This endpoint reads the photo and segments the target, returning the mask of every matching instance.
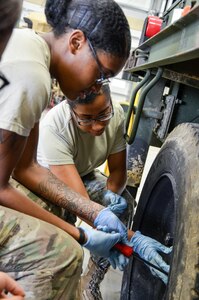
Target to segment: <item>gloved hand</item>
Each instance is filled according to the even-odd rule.
[[[102,194],[103,199],[103,203],[111,203],[108,206],[112,212],[118,216],[119,216],[125,211],[127,207],[127,203],[125,199],[119,195],[109,190],[104,190]]]
[[[108,259],[110,263],[114,269],[119,268],[119,270],[123,271],[126,265],[128,264],[129,260],[129,259],[117,250],[113,249],[110,252],[110,257],[109,255]],[[97,229],[105,232],[109,232],[109,230],[107,226],[98,226]]]
[[[110,257],[112,247],[121,240],[121,236],[120,233],[108,233],[98,230],[96,230],[88,228],[83,228],[81,227],[84,231],[87,236],[87,241],[83,246],[93,253],[93,254],[97,256],[101,256],[106,258]]]
[[[131,239],[128,243],[139,256],[149,262],[155,265],[161,269],[168,273],[169,271],[169,266],[163,259],[158,252],[162,252],[166,254],[167,254],[171,253],[172,249],[172,247],[167,247],[163,245],[157,241],[149,237],[142,235],[140,231],[136,231],[132,238]],[[166,285],[168,281],[168,276],[167,276],[159,271],[151,267],[149,267],[152,274],[160,278]]]
[[[114,269],[118,268],[121,271],[123,271],[126,265],[127,265],[129,261],[130,260],[118,251],[113,249],[112,251],[111,249],[111,254],[108,258],[108,259],[110,263]]]
[[[114,213],[112,213],[111,209],[108,207],[100,211],[94,221],[94,226],[97,227],[100,225],[101,226],[107,226],[109,234],[111,232],[115,232],[120,233],[121,237],[121,242],[126,243],[127,241],[127,229],[125,226]]]

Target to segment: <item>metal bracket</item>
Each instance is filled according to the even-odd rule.
[[[162,75],[163,71],[163,69],[159,67],[155,76],[151,81],[147,82],[150,76],[150,70],[147,70],[147,72],[144,78],[134,91],[129,108],[127,115],[126,128],[126,132],[125,137],[128,143],[128,144],[132,144],[135,138],[139,123],[141,116],[142,111],[147,93],[151,90],[154,85],[158,82]],[[144,86],[142,91],[141,91],[139,99],[137,108],[136,108],[136,112],[132,130],[130,136],[127,134],[131,116],[132,112],[135,111],[135,109],[134,104],[136,95],[138,91],[146,82],[148,83]]]
[[[171,120],[171,119],[176,102],[176,97],[173,95],[167,95],[165,98],[163,106],[162,114],[163,116],[161,120],[156,123],[156,127],[154,131],[154,132],[161,141],[164,141],[168,132]]]
[[[144,108],[143,111],[143,116],[147,118],[150,118],[160,120],[163,118],[163,113],[159,111],[157,111],[157,109],[148,108]]]
[[[143,58],[147,59],[149,55],[149,51],[145,51],[138,48],[135,50],[134,56],[135,54],[135,58]]]

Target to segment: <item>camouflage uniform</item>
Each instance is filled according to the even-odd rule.
[[[7,273],[18,281],[25,291],[27,300],[68,300],[81,299],[78,293],[79,285],[79,281],[82,269],[83,250],[80,246],[70,235],[58,228],[50,224],[18,212],[11,209],[0,206],[0,270]],[[47,208],[46,204],[39,198],[12,179],[10,184],[27,195],[33,200],[35,200]],[[54,212],[58,213],[59,210],[56,206]],[[48,206],[52,209],[51,205]]]
[[[99,286],[110,266],[110,264],[108,260],[104,258],[91,255],[87,270],[82,278],[81,286],[84,300],[101,300],[102,298],[100,291]],[[96,170],[82,177],[83,182],[90,198],[92,200],[106,207],[111,203],[109,203],[104,201],[104,199],[102,196],[103,192],[106,188],[107,178],[100,171]],[[74,224],[76,220],[76,216],[65,210],[59,207],[40,197],[40,198],[23,186],[14,180],[10,179],[11,185],[27,195],[31,199],[45,209],[64,219],[68,222]],[[122,196],[126,199],[128,206],[126,211],[120,218],[129,229],[131,226],[134,208],[134,200],[127,190],[123,191]],[[51,298],[54,299],[66,299],[64,300],[73,299],[77,298],[67,298]],[[52,299],[50,298],[39,298],[38,296],[38,300],[45,299]]]

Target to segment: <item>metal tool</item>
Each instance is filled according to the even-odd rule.
[[[119,243],[117,243],[114,247],[114,249],[116,249],[121,252],[121,253],[127,257],[133,256],[136,259],[142,262],[164,274],[168,276],[168,273],[165,271],[161,269],[155,265],[142,258],[136,253],[133,250],[133,248],[127,245]]]

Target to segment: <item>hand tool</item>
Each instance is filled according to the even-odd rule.
[[[117,243],[113,248],[119,251],[124,255],[129,258],[131,256],[132,256],[136,259],[159,271],[168,276],[168,273],[165,271],[161,269],[157,266],[140,257],[138,254],[133,251],[133,248],[127,245],[121,243]]]

